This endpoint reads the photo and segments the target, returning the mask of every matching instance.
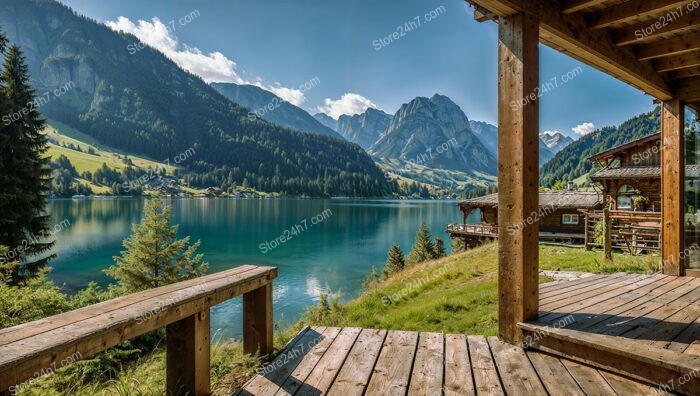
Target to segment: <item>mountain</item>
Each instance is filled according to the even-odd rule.
[[[470,120],[469,123],[472,130],[486,148],[495,155],[497,156],[498,146],[498,128],[495,126],[488,123],[482,121],[478,121]]]
[[[547,133],[540,134],[540,138],[545,144],[553,153],[557,153],[575,141],[573,139],[558,132],[552,133]]]
[[[338,129],[338,121],[336,120],[324,113],[318,113],[313,116],[313,117],[323,125],[335,131],[339,130]]]
[[[248,114],[249,118],[257,116],[272,123],[300,131],[330,136],[341,139],[341,137],[338,133],[322,124],[304,110],[284,100],[272,93],[256,86],[250,85],[240,85],[232,83],[212,83],[211,86],[227,98],[240,105],[251,110]]]
[[[470,120],[470,125],[472,130],[486,148],[497,158],[498,152],[498,128],[491,124],[481,121]],[[553,158],[555,154],[547,145],[545,141],[541,140],[539,144],[539,164],[542,165]]]
[[[490,175],[496,174],[496,161],[494,155],[484,146],[471,129],[468,118],[456,104],[447,97],[437,94],[430,98],[419,97],[403,105],[392,118],[386,131],[377,142],[370,147],[369,152],[373,156],[383,158],[392,158],[415,162],[420,165],[426,165],[430,167],[471,173],[478,172]]]
[[[152,159],[172,161],[185,152],[196,152],[193,156],[180,164],[188,181],[195,186],[248,186],[261,191],[277,191],[295,195],[330,196],[386,196],[397,190],[396,186],[385,179],[381,171],[359,146],[330,137],[299,132],[259,120],[248,120],[248,109],[230,101],[198,77],[183,70],[161,53],[149,47],[132,54],[128,48],[139,41],[135,36],[116,32],[90,19],[79,16],[69,8],[53,0],[0,0],[0,27],[24,50],[38,95],[48,92],[49,99],[39,109],[48,117],[66,124],[113,148]],[[50,94],[63,86],[60,96]]]
[[[350,116],[346,115],[341,116],[338,120],[338,126],[337,131],[347,140],[351,142],[356,143],[365,149],[369,149],[370,146],[377,141],[382,133],[386,131],[392,116],[380,110],[370,108],[364,113]]]
[[[643,137],[660,132],[660,109],[658,108],[653,111],[637,116],[623,123],[617,127],[607,127],[584,136],[557,153],[554,158],[540,168],[540,185],[550,187],[558,181],[566,182],[581,179],[579,185],[585,182],[584,177],[600,167],[596,164],[587,160],[590,156]]]

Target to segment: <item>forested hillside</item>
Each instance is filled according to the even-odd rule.
[[[606,150],[649,135],[660,132],[660,109],[658,108],[651,112],[639,115],[625,122],[618,127],[607,127],[582,137],[559,152],[540,169],[540,186],[551,187],[558,181],[566,182],[571,181],[592,172],[597,165],[587,160],[590,156]]]
[[[117,33],[103,25],[77,14],[54,0],[0,0],[0,28],[7,31],[9,39],[24,48],[38,97],[48,92],[46,103],[41,103],[41,113],[79,130],[114,148],[162,161],[174,158],[192,148],[198,155],[181,164],[189,181],[196,186],[215,186],[246,185],[260,190],[319,196],[387,196],[396,190],[395,185],[387,181],[368,155],[356,145],[333,138],[294,131],[259,120],[248,120],[247,109],[228,100],[196,76],[184,71],[163,55],[149,47],[132,54],[126,48],[139,40],[135,36]],[[60,96],[52,93],[63,86]]]

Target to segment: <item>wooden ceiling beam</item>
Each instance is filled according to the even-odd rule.
[[[491,20],[498,19],[498,16],[494,13],[480,6],[476,5],[475,4],[474,15],[474,19],[479,22],[482,23]]]
[[[503,17],[509,16],[517,13],[520,9],[520,5],[517,0],[466,0],[467,2],[472,4],[476,9],[480,8],[484,10],[488,13]]]
[[[692,103],[700,102],[700,77],[693,77],[687,79],[681,80],[676,91],[676,96],[681,100],[685,102]]]
[[[699,66],[700,66],[700,50],[681,55],[661,58],[654,61],[654,68],[659,72],[666,72]]]
[[[617,47],[606,30],[595,31],[588,28],[584,16],[575,14],[567,15],[561,15],[558,0],[470,0],[472,4],[477,4],[502,16],[492,7],[501,3],[501,9],[505,5],[508,13],[526,12],[537,17],[540,21],[540,40],[551,47],[619,79],[661,100],[668,100],[672,98],[672,92],[664,76],[654,70],[650,62],[641,62],[637,61],[632,47]]]
[[[692,31],[681,36],[649,44],[646,44],[635,47],[635,51],[638,60],[648,60],[673,55],[691,52],[700,48],[700,31]]]
[[[669,78],[672,80],[678,80],[691,77],[700,76],[700,66],[686,68],[674,71],[668,73]]]
[[[608,0],[561,0],[561,12],[564,14],[570,14],[586,9],[586,8],[604,3],[604,2]]]
[[[642,22],[622,28],[614,30],[612,34],[615,44],[621,46],[644,42],[673,33],[682,33],[700,28],[700,9],[696,9],[691,12],[686,11],[681,15],[678,10],[672,10],[654,20]]]
[[[614,24],[647,18],[664,13],[671,10],[688,5],[688,0],[677,0],[673,1],[665,0],[633,0],[614,6],[612,6],[597,12],[588,18],[589,21],[588,26],[593,29],[599,29],[607,27]]]

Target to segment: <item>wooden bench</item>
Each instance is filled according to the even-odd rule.
[[[156,329],[166,327],[167,341],[166,363],[167,394],[205,395],[210,393],[210,307],[243,294],[243,352],[267,354],[273,350],[272,313],[272,281],[277,275],[277,268],[246,265],[194,279],[122,297],[32,322],[0,330],[0,393],[14,393],[18,386],[73,361],[90,357],[118,344]]]

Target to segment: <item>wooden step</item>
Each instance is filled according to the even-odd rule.
[[[663,391],[692,395],[700,395],[700,356],[682,353],[645,344],[633,339],[617,336],[611,336],[563,328],[554,328],[543,323],[529,322],[517,324],[523,330],[528,347],[555,354],[651,383],[655,384]]]

